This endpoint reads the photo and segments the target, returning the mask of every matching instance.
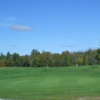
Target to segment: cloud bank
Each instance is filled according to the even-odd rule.
[[[13,25],[11,27],[12,30],[19,31],[32,31],[32,29],[30,27],[26,26]]]

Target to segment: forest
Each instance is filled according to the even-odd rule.
[[[0,67],[53,67],[68,66],[74,66],[89,65],[99,65],[100,63],[100,50],[99,48],[97,49],[89,49],[86,51],[71,52],[67,51],[63,51],[61,54],[57,53],[53,53],[44,51],[41,53],[36,49],[33,49],[30,55],[26,55],[22,56],[17,53],[10,54],[12,53],[8,52],[7,53],[5,56],[2,52],[0,55]]]

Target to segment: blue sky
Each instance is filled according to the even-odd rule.
[[[61,53],[66,50],[71,51],[69,52],[76,51],[84,51],[89,49],[90,48],[95,49],[99,47],[100,35],[100,0],[0,0],[0,52],[3,52],[5,55],[9,50],[10,54],[15,52],[20,54],[21,55],[30,54],[32,50],[32,49],[36,49],[42,52],[42,50],[49,51],[52,53]]]

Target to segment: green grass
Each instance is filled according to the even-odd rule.
[[[0,68],[0,98],[7,99],[13,99],[32,100],[79,100],[80,97],[99,97],[100,95],[100,66],[82,66],[80,67],[58,67],[46,68],[42,68],[22,67],[13,67],[7,68],[9,67],[4,68]],[[98,99],[99,100],[100,98]]]

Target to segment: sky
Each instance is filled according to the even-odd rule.
[[[0,0],[0,52],[4,52],[2,53],[5,54],[8,52],[12,53],[11,54],[15,53],[19,53],[21,55],[26,55],[26,54],[30,55],[32,50],[36,49],[41,52],[44,50],[53,53],[61,53],[66,50],[71,52],[76,51],[84,51],[89,49],[89,48],[93,49],[97,49],[99,47],[100,43],[100,0]]]

